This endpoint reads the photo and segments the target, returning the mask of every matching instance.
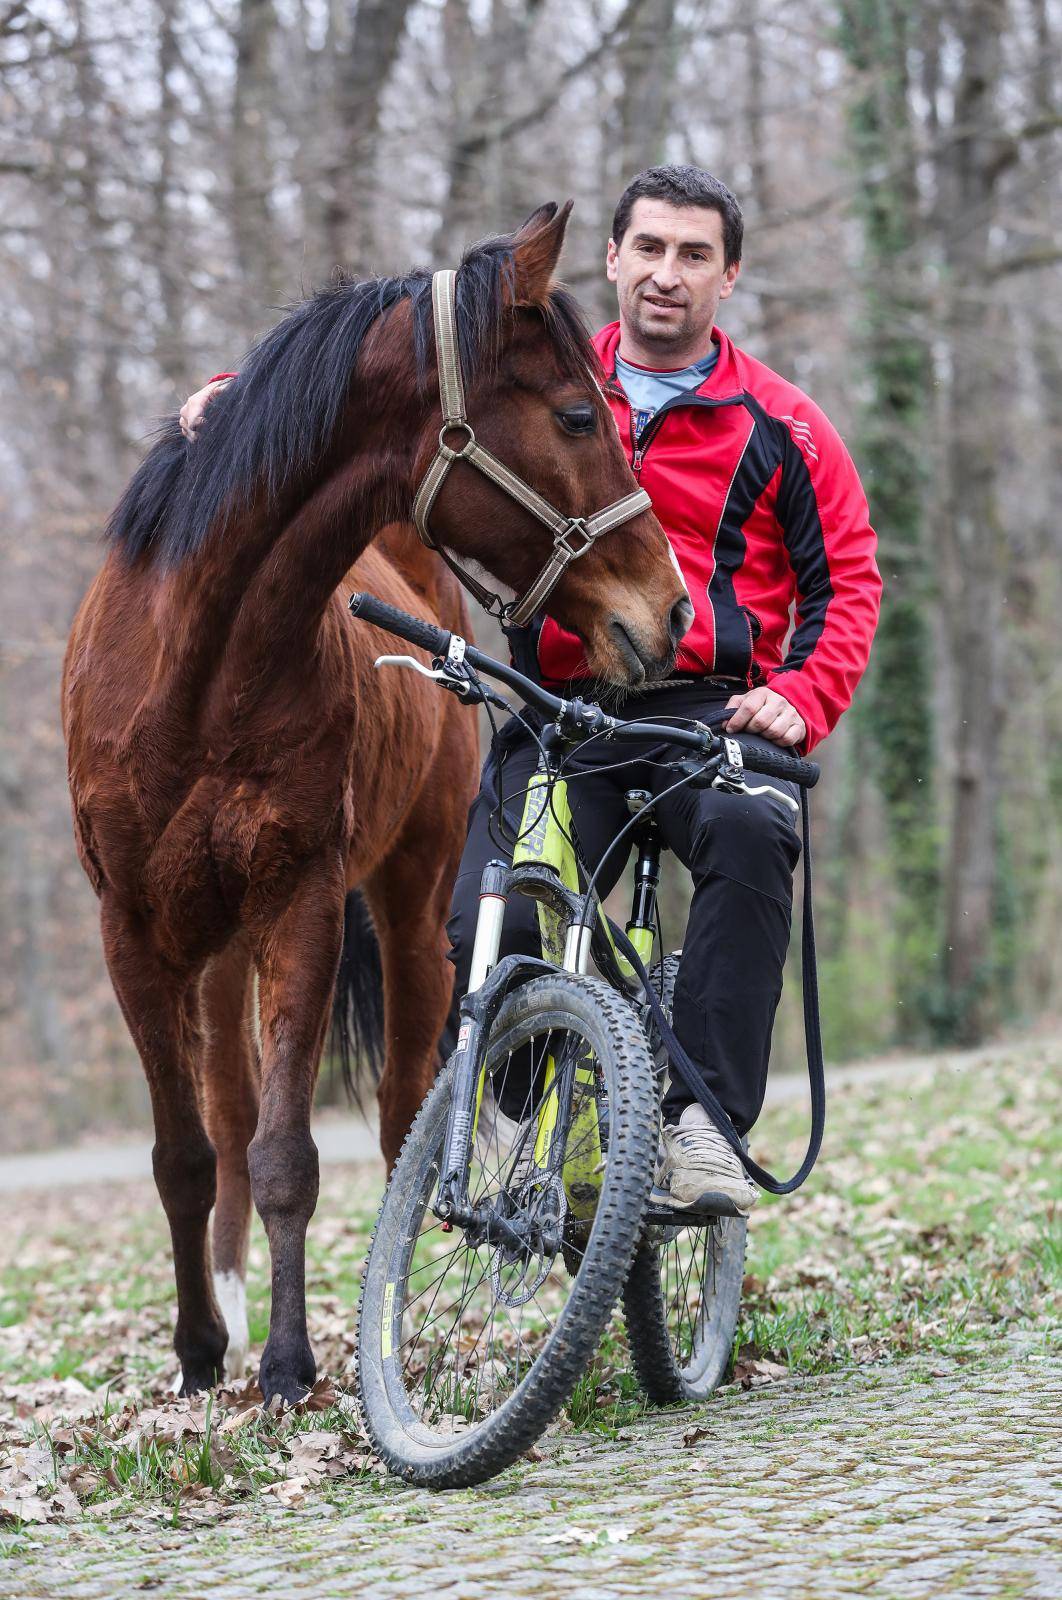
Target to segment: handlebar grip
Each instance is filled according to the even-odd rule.
[[[362,592],[355,592],[348,603],[352,615],[422,648],[435,657],[445,657],[450,647],[451,633],[388,604],[375,596]]]
[[[740,746],[744,765],[749,770],[764,775],[792,782],[807,788],[815,787],[819,779],[821,770],[818,764],[790,754],[780,748],[770,749],[748,745],[738,736],[732,736]]]

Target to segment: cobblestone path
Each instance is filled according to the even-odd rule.
[[[654,1414],[617,1437],[573,1435],[546,1441],[544,1461],[523,1464],[481,1489],[434,1496],[382,1479],[350,1484],[304,1511],[265,1510],[262,1500],[240,1508],[222,1525],[188,1529],[94,1520],[44,1532],[0,1566],[0,1594],[7,1600],[57,1596],[98,1600],[144,1592],[178,1600],[361,1596],[371,1600],[482,1600],[574,1596],[587,1600],[660,1594],[674,1600],[872,1595],[878,1600],[950,1596],[1053,1600],[1062,1593],[1062,1363],[1036,1347],[966,1363],[915,1360],[719,1396],[706,1406]]]

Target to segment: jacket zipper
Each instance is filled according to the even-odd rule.
[[[745,403],[744,393],[722,398],[711,398],[694,394],[683,394],[675,396],[656,411],[637,439],[634,433],[634,412],[629,400],[614,375],[609,386],[612,392],[622,395],[627,404],[631,420],[630,427],[632,443],[631,469],[639,480],[645,453],[658,432],[666,413],[681,406],[702,406],[714,409],[724,406]],[[756,419],[753,414],[753,426],[745,442],[727,489],[712,545],[713,563],[715,546],[732,487],[755,429]],[[713,613],[713,651],[712,672],[716,669],[718,640],[715,629],[714,609],[709,599],[709,606]],[[745,619],[750,638],[749,663],[750,672],[754,651],[754,642],[751,636],[751,626]]]
[[[630,418],[630,430],[632,445],[631,465],[636,477],[640,475],[645,453],[658,432],[663,418],[669,411],[685,406],[715,408],[744,403],[744,394],[739,394],[723,398],[711,398],[694,394],[675,395],[656,411],[639,436],[635,437],[634,424],[634,411],[625,392],[614,378],[609,385],[611,393],[622,397],[627,405]]]

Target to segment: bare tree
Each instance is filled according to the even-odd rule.
[[[1001,172],[1013,153],[999,118],[1000,39],[1006,25],[1006,0],[963,0],[950,14],[962,61],[954,91],[954,121],[940,154],[947,198],[943,240],[948,279],[947,327],[950,367],[948,418],[949,507],[939,530],[947,602],[943,619],[954,667],[957,718],[954,733],[954,766],[948,835],[945,912],[946,971],[957,1036],[966,1041],[980,1039],[998,1011],[993,985],[992,925],[996,879],[996,839],[1004,648],[1002,604],[1008,566],[1006,533],[1000,516],[997,486],[1004,423],[995,400],[994,364],[1000,357],[1001,314],[998,302],[982,293],[991,264],[991,244]]]
[[[158,0],[158,118],[157,133],[158,169],[153,198],[159,284],[164,315],[158,342],[159,365],[177,394],[185,393],[191,379],[186,344],[186,287],[188,270],[185,237],[176,205],[176,182],[180,167],[177,127],[181,112],[174,79],[181,59],[175,29],[175,0]]]
[[[256,307],[277,303],[281,293],[282,274],[277,257],[277,221],[273,197],[274,178],[271,131],[274,122],[277,93],[273,57],[277,21],[272,0],[240,0],[236,41],[236,71],[231,136],[232,223],[237,269],[247,294],[249,312],[242,332],[246,335],[254,329]]]
[[[677,61],[678,41],[675,31],[676,0],[645,0],[633,13],[619,53],[623,84],[619,121],[619,153],[622,172],[626,180],[644,168],[660,162],[664,154],[666,136],[672,124],[672,93]]]
[[[336,153],[329,176],[330,191],[323,218],[328,252],[333,263],[360,275],[373,269],[374,220],[378,185],[381,181],[380,112],[384,90],[396,60],[412,0],[358,0],[349,48],[338,58],[335,113]]]

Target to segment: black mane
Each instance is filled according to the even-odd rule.
[[[430,271],[420,269],[403,276],[356,281],[341,277],[297,305],[251,349],[237,379],[211,401],[208,422],[192,445],[185,441],[175,415],[166,419],[110,519],[106,533],[132,561],[145,556],[173,566],[198,549],[213,526],[245,505],[259,485],[274,499],[285,485],[311,468],[327,448],[345,406],[357,358],[368,329],[402,300],[412,301],[417,382],[425,384],[429,351],[433,350]],[[475,246],[463,258],[457,277],[458,329],[463,369],[469,382],[496,359],[502,340],[506,307],[502,287],[513,280],[513,238],[503,236]],[[572,296],[554,288],[543,310],[557,356],[566,372],[584,373],[592,361],[582,316]]]

